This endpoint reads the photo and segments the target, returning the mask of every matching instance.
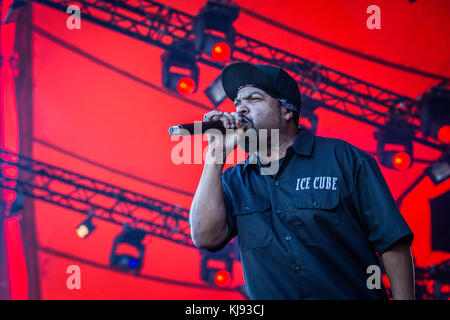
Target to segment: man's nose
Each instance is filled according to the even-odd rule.
[[[245,103],[241,103],[241,104],[237,109],[237,111],[236,111],[238,115],[243,115],[247,116],[248,115],[250,111],[248,107],[247,107]]]

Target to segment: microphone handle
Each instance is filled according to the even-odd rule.
[[[199,134],[203,134],[209,129],[217,129],[223,133],[224,134],[226,133],[226,129],[221,121],[209,121],[205,122],[195,123],[190,123],[180,124],[176,126],[171,126],[169,129],[169,134],[172,135],[177,135],[181,136]],[[194,131],[194,128],[199,128],[201,123],[201,131],[197,132]]]

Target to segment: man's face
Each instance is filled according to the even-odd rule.
[[[260,129],[272,129],[279,128],[279,104],[278,100],[272,97],[262,90],[254,87],[244,87],[239,90],[236,98],[234,102],[237,114],[241,116],[247,123],[244,122],[247,128],[253,128],[257,131]]]

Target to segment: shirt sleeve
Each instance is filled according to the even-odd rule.
[[[227,185],[223,177],[222,179],[222,183],[223,197],[226,209],[226,215],[229,234],[231,238],[237,235],[237,230],[235,218],[232,213],[233,211],[233,202]]]
[[[233,211],[233,205],[232,198],[230,194],[226,180],[222,174],[222,193],[225,206],[226,210],[226,220],[228,228],[228,234],[226,238],[223,243],[218,246],[213,248],[209,248],[208,251],[215,252],[220,250],[233,238],[237,235],[237,231],[236,222],[234,217],[232,213]]]
[[[362,162],[358,168],[355,188],[353,194],[354,202],[364,229],[372,246],[380,255],[398,242],[406,243],[411,245],[414,235],[400,212],[376,161],[372,156],[368,155]]]

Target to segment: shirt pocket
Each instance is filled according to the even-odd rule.
[[[259,199],[247,199],[238,205],[236,209],[233,213],[236,219],[238,234],[239,245],[242,252],[243,252],[253,249],[265,247],[271,243],[273,235],[271,228],[271,205],[269,201],[264,199]]]
[[[340,219],[338,211],[338,207],[340,202],[339,197],[339,191],[313,190],[308,191],[303,191],[293,199],[294,207],[291,219],[300,240],[306,245],[323,245],[332,244],[336,241],[339,229]]]

